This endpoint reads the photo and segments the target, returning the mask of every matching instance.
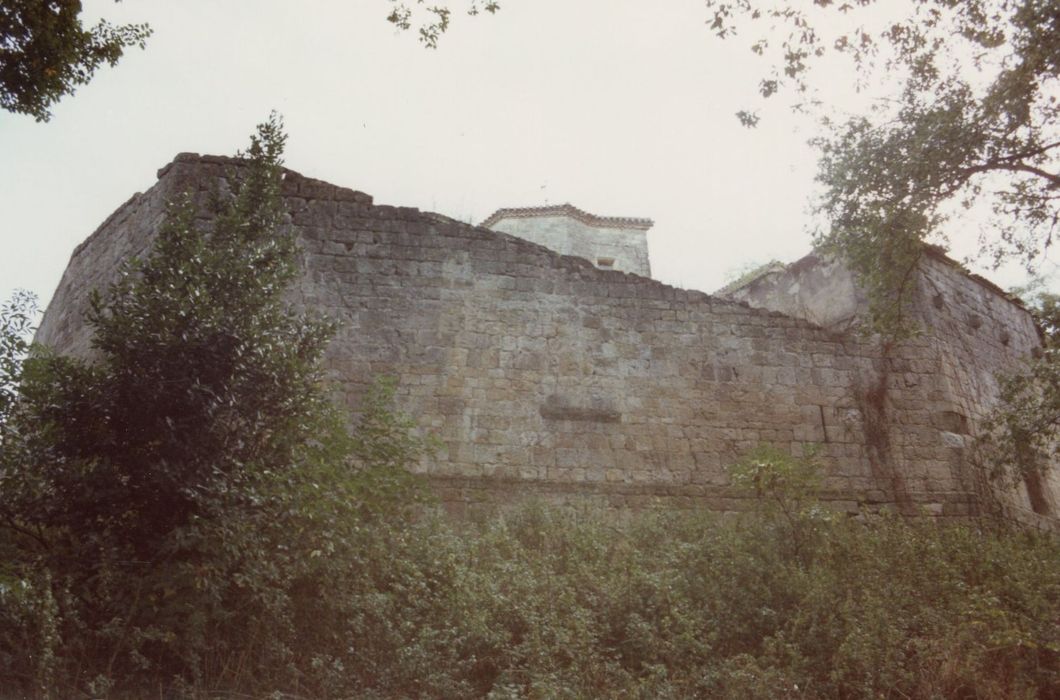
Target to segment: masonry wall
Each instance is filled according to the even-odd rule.
[[[987,280],[965,274],[954,262],[932,250],[922,261],[917,280],[916,313],[934,344],[944,390],[956,398],[957,410],[948,429],[962,436],[973,460],[974,438],[999,397],[999,378],[1023,369],[1027,361],[1041,351],[1041,341],[1030,314]],[[1003,494],[1006,502],[1021,520],[1038,521],[1043,516],[1055,519],[1060,512],[1060,457],[1045,474],[1027,476],[1015,492]]]
[[[305,274],[292,294],[295,301],[324,311],[341,324],[326,359],[339,397],[355,410],[371,378],[387,374],[399,378],[399,404],[442,442],[440,454],[421,465],[445,506],[455,511],[537,495],[557,500],[586,498],[617,506],[642,507],[658,500],[671,505],[729,510],[744,507],[744,495],[729,488],[724,468],[760,442],[796,452],[816,447],[828,471],[825,498],[836,508],[854,513],[887,507],[942,516],[974,516],[978,506],[963,449],[947,438],[948,416],[964,410],[962,380],[939,371],[937,350],[929,339],[915,339],[884,358],[876,345],[793,318],[620,272],[600,270],[582,259],[562,256],[533,243],[412,209],[373,205],[369,196],[288,173],[284,186],[291,227],[302,245]],[[184,155],[161,171],[159,184],[124,207],[77,250],[37,336],[62,351],[82,352],[87,346],[86,331],[77,319],[88,290],[112,275],[120,255],[143,248],[168,196],[188,186],[202,199],[230,166],[225,159]]]
[[[183,185],[190,184],[173,177],[163,177],[145,193],[136,193],[117,209],[83,242],[75,249],[55,293],[44,314],[35,339],[66,353],[81,356],[90,354],[90,336],[83,321],[88,308],[89,294],[94,290],[104,291],[107,285],[117,278],[123,261],[144,255],[151,241],[151,232],[157,230],[164,218],[166,204],[181,194]]]
[[[987,280],[970,274],[936,248],[928,247],[920,263],[911,296],[910,313],[914,316],[927,348],[913,366],[919,371],[911,376],[896,372],[893,381],[911,384],[919,381],[918,374],[931,370],[938,378],[940,393],[952,407],[935,409],[932,422],[965,466],[960,470],[967,476],[966,489],[983,489],[984,470],[975,466],[975,437],[999,397],[999,377],[1020,370],[1041,348],[1041,341],[1030,314],[1017,302]],[[852,328],[865,311],[866,301],[849,270],[837,261],[812,254],[780,270],[772,271],[729,293],[730,298],[815,321],[836,329]],[[1019,519],[1037,522],[1044,516],[1055,518],[1060,500],[1060,463],[1040,478],[1032,477],[1012,493],[998,494]]]
[[[789,265],[771,269],[736,288],[727,287],[720,294],[730,299],[745,302],[757,308],[765,308],[810,321],[816,324],[839,331],[852,329],[865,306],[865,301],[849,269],[839,262],[812,253]]]

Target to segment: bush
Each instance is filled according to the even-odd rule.
[[[10,623],[0,635],[0,658],[11,659],[22,692],[138,695],[161,686],[194,693],[209,687],[298,688],[316,669],[299,651],[321,647],[309,623],[318,619],[298,616],[321,609],[314,599],[326,580],[339,587],[361,570],[363,524],[373,518],[385,524],[411,503],[412,482],[402,468],[418,457],[419,441],[401,433],[409,422],[387,412],[385,388],[370,401],[360,435],[347,435],[346,420],[330,404],[318,362],[331,333],[330,323],[288,310],[283,296],[296,271],[295,242],[281,229],[280,164],[285,137],[277,118],[259,126],[242,167],[229,173],[230,195],[217,195],[209,225],[199,222],[189,195],[171,204],[149,256],[126,266],[119,280],[94,298],[88,320],[94,332],[94,361],[55,356],[38,347],[24,362],[26,315],[22,299],[5,308],[0,336],[0,438],[4,439],[0,479],[0,606],[0,619]]]

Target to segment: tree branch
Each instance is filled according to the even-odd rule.
[[[1058,141],[1036,148],[996,158],[997,161],[1017,161],[1044,154],[1055,148],[1060,147],[1060,141]]]
[[[1015,163],[1008,166],[1002,166],[998,169],[1009,170],[1017,172],[1025,172],[1033,174],[1043,178],[1050,182],[1050,189],[1060,189],[1060,175],[1050,173],[1040,168],[1022,163]]]
[[[1050,173],[1040,168],[1020,162],[1008,163],[994,161],[964,168],[961,172],[960,184],[963,185],[973,174],[998,170],[1014,172],[1026,172],[1048,180],[1050,189],[1060,189],[1060,175]]]
[[[5,527],[19,534],[26,536],[39,543],[45,551],[50,550],[50,545],[47,540],[43,538],[43,536],[17,524],[11,516],[4,514],[3,519],[0,523],[0,527]]]

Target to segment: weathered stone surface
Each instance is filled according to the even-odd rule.
[[[499,209],[482,222],[481,226],[537,243],[557,252],[586,259],[598,267],[632,273],[650,278],[650,268],[646,236],[653,223],[647,219],[596,216],[567,204],[561,205],[513,209],[509,208]]]
[[[903,441],[928,440],[932,431],[937,431],[937,441],[955,451],[951,461],[961,468],[961,479],[970,486],[982,481],[982,473],[973,466],[977,429],[999,398],[998,375],[1018,370],[1024,361],[1040,353],[1041,341],[1030,314],[1015,300],[984,278],[970,274],[936,248],[926,247],[915,281],[910,310],[924,334],[902,348],[902,357],[889,357],[889,401],[912,412],[921,411],[929,416],[928,425],[916,428],[907,423],[900,423]],[[838,330],[855,326],[866,305],[849,270],[838,262],[813,253],[787,267],[771,268],[738,288],[725,290],[726,296],[757,307],[785,312]],[[1033,482],[1027,482],[1019,492],[1003,494],[1015,517],[1037,522],[1042,515],[1055,521],[1060,503],[1060,465],[1055,464],[1049,472]],[[927,373],[933,376],[934,387],[923,395],[924,403],[918,405],[894,392],[894,388],[914,389]],[[914,354],[907,351],[913,346],[920,348]]]
[[[729,486],[724,467],[761,442],[797,453],[814,446],[828,469],[823,498],[844,513],[885,509],[966,518],[980,512],[980,482],[965,445],[997,387],[992,372],[1025,357],[1037,341],[1025,312],[943,263],[926,271],[924,285],[945,300],[931,326],[940,334],[913,339],[885,354],[871,341],[745,303],[672,288],[644,277],[606,269],[520,239],[413,209],[374,205],[370,196],[287,172],[284,184],[290,228],[300,241],[304,273],[291,294],[294,302],[326,313],[340,323],[326,360],[337,394],[355,412],[371,379],[384,374],[399,378],[399,404],[442,442],[439,455],[421,465],[446,507],[456,513],[533,494],[555,500],[584,499],[618,507],[673,506],[733,510],[746,508],[746,497]],[[184,154],[161,170],[158,184],[125,204],[76,250],[37,336],[63,353],[88,354],[88,331],[82,320],[89,292],[113,279],[123,258],[144,252],[170,198],[187,189],[202,202],[228,175],[233,160]],[[974,330],[965,322],[971,310],[983,320]]]

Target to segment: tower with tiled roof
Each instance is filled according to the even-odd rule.
[[[499,209],[482,222],[481,226],[528,240],[560,253],[585,258],[601,269],[612,269],[647,277],[651,276],[646,236],[653,223],[651,219],[622,217],[604,217],[591,214],[569,204],[551,206]]]

